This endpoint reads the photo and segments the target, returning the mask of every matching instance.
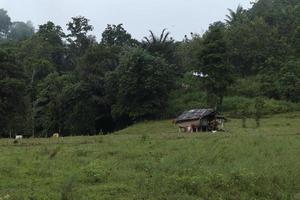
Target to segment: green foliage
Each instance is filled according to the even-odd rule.
[[[151,55],[146,51],[137,47],[136,49],[132,49],[121,57],[119,66],[113,74],[109,77],[107,82],[112,82],[108,86],[107,91],[112,91],[111,97],[112,96],[116,97],[112,107],[112,111],[115,117],[127,116],[134,120],[139,120],[156,117],[160,115],[164,109],[168,92],[172,86],[174,78],[172,68],[162,59]]]
[[[272,99],[264,99],[264,105],[262,111],[263,115],[271,115],[281,113],[296,111],[299,111],[300,108],[298,104],[293,103],[284,101],[280,101]],[[224,100],[224,107],[223,107],[225,112],[229,112],[234,115],[234,112],[238,110],[240,106],[242,108],[244,104],[248,105],[248,112],[252,114],[255,106],[255,99],[248,98],[244,97],[240,97],[236,96],[237,97],[226,97]]]
[[[298,26],[294,34],[293,39],[293,45],[292,43],[294,50],[295,48],[295,51],[296,55],[300,55],[300,26]]]
[[[208,30],[203,37],[204,38],[202,50],[200,54],[200,62],[201,66],[198,70],[208,77],[202,78],[206,89],[208,98],[208,102],[213,108],[217,107],[218,108],[222,106],[223,97],[225,96],[227,88],[233,81],[232,73],[233,73],[232,67],[228,61],[228,55],[227,46],[224,33],[225,33],[225,25],[220,22],[216,22],[210,26]],[[220,99],[216,101],[211,100],[218,98]]]
[[[134,40],[128,32],[123,28],[123,24],[113,25],[108,24],[106,28],[102,34],[102,36],[101,43],[105,45],[114,46],[112,45],[119,46],[134,46],[138,44],[138,41]]]
[[[294,104],[289,102],[283,101],[279,101],[272,99],[265,101],[265,107],[264,105],[265,113],[267,114],[271,114],[282,113],[292,111],[298,111],[300,109],[299,104]]]
[[[82,55],[89,46],[90,44],[94,42],[94,38],[88,36],[88,32],[93,30],[93,26],[89,24],[89,19],[86,18],[81,16],[77,16],[79,17],[72,17],[72,21],[70,21],[67,25],[68,30],[71,32],[68,36],[68,42],[69,42],[73,52],[76,56]]]
[[[18,131],[22,131],[24,127],[25,105],[24,106],[25,100],[24,98],[25,94],[25,84],[23,70],[18,66],[14,52],[10,50],[1,49],[0,52],[0,128],[1,130],[0,137],[9,136],[14,136]]]
[[[63,127],[63,115],[65,114],[63,110],[62,99],[62,91],[64,86],[64,82],[63,78],[59,77],[57,73],[53,73],[48,75],[45,80],[38,85],[39,91],[40,91],[37,96],[37,101],[36,99],[34,107],[35,115],[34,113],[36,124],[36,128],[41,131],[43,136],[50,136],[54,133],[60,133]]]
[[[104,75],[105,77],[106,72],[114,71],[117,67],[119,64],[119,57],[120,55],[123,51],[120,47],[116,46],[108,46],[101,44],[99,45],[90,47],[87,51],[82,57],[79,65],[77,69],[82,77],[82,78],[86,79],[87,78],[89,79],[93,77],[93,78],[97,79],[103,78]]]
[[[244,96],[250,98],[254,98],[258,96],[262,96],[263,91],[262,93],[261,89],[262,85],[258,77],[246,77],[248,78],[237,79],[234,84],[231,85],[228,89],[228,96]]]
[[[90,92],[93,91],[93,86],[83,82],[79,82],[81,83],[76,83],[67,87],[63,88],[63,104],[65,105],[64,110],[67,117],[64,118],[64,130],[65,134],[81,135],[82,133],[87,134],[95,134],[100,131],[96,126],[96,122],[105,119],[106,116],[109,115],[109,111],[107,107],[103,101],[102,96],[98,96],[99,94]],[[104,129],[105,124],[101,125]]]
[[[246,10],[244,9],[243,8],[243,7],[239,5],[236,10],[236,11],[231,10],[233,9],[228,9],[229,13],[229,15],[226,15],[226,22],[231,25],[235,25],[234,24],[243,22],[243,18],[244,20]]]
[[[177,58],[175,56],[175,43],[174,39],[169,37],[171,33],[167,32],[166,33],[166,29],[163,29],[160,35],[161,36],[156,36],[152,31],[148,31],[150,32],[150,36],[148,37],[144,37],[144,39],[142,42],[142,46],[149,52],[153,55],[155,56],[159,56],[163,58],[169,63],[173,64],[176,63]]]
[[[179,44],[178,45],[176,49],[176,53],[175,53],[177,57],[179,66],[181,67],[179,70],[184,72],[189,71],[195,71],[195,70],[200,64],[199,55],[202,49],[203,38],[196,34],[197,35],[191,34],[192,38],[190,39],[186,36],[184,41],[183,41]]]
[[[36,63],[42,63],[48,62],[48,66],[44,68],[54,67],[56,71],[62,71],[66,68],[66,64],[63,59],[64,55],[64,51],[63,40],[64,34],[60,26],[55,26],[52,22],[48,22],[45,24],[39,26],[39,29],[35,35],[30,39],[22,42],[19,51],[19,58],[24,65],[28,77],[31,78],[35,72]],[[43,70],[45,69],[40,69]]]
[[[299,102],[300,100],[300,76],[297,76],[295,73],[291,72],[287,72],[281,75],[283,76],[278,80],[278,86],[281,96],[283,96],[283,99],[292,101],[297,102]]]
[[[166,108],[165,117],[170,118],[174,118],[181,114],[184,110],[186,110],[198,108],[203,108],[208,107],[207,102],[207,97],[205,92],[200,89],[199,84],[200,80],[196,77],[191,74],[193,73],[186,73],[183,78],[178,81],[177,85],[179,85],[177,89],[172,90],[169,94],[169,95]]]
[[[61,27],[54,24],[53,22],[49,21],[47,23],[39,26],[39,29],[37,33],[37,36],[43,38],[41,39],[50,43],[48,44],[55,45],[61,45],[62,43],[62,38],[66,37]]]
[[[170,117],[174,117],[186,110],[194,108],[215,108],[243,118],[256,118],[258,123],[263,115],[299,110],[300,90],[299,51],[300,37],[300,3],[296,0],[255,0],[251,8],[245,9],[240,6],[235,10],[230,9],[225,22],[213,22],[204,34],[191,33],[190,38],[186,36],[182,41],[175,41],[164,28],[159,36],[150,31],[150,36],[140,41],[135,40],[122,24],[108,25],[102,34],[101,42],[97,42],[96,37],[90,34],[93,28],[88,19],[82,16],[73,17],[67,25],[68,34],[64,33],[63,28],[50,21],[39,26],[36,32],[30,22],[12,22],[5,9],[0,9],[0,115],[1,137],[17,134],[36,136],[49,136],[54,132],[59,132],[63,135],[72,135],[105,134],[124,127],[137,121]],[[258,99],[263,99],[264,103],[263,109],[259,106]]]

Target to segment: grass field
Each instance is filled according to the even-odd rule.
[[[126,200],[154,199],[169,200],[228,199],[300,199],[300,113],[290,113],[262,119],[261,128],[255,128],[254,121],[248,121],[248,128],[242,129],[240,120],[231,120],[226,125],[226,132],[214,134],[201,133],[195,134],[187,134],[179,133],[177,128],[170,121],[148,122],[138,124],[117,133],[108,136],[76,137],[53,139],[25,139],[19,144],[13,144],[12,140],[4,139],[0,141],[0,200],[6,199],[13,200],[54,200],[59,199],[63,200],[112,199]]]

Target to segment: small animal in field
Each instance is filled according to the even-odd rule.
[[[52,138],[59,138],[60,137],[59,133],[54,133],[52,136]]]
[[[15,140],[19,140],[23,139],[23,136],[21,135],[16,135],[15,138]]]
[[[19,144],[23,138],[23,136],[21,135],[16,135],[14,140],[13,143],[15,144]],[[1,199],[0,198],[0,200],[1,200]]]

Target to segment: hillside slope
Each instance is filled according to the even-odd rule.
[[[292,113],[263,119],[262,128],[254,129],[254,122],[249,121],[248,128],[242,130],[240,120],[231,120],[226,126],[226,132],[214,134],[203,133],[195,134],[187,134],[179,133],[177,128],[169,121],[147,122],[135,125],[119,132],[108,136],[76,137],[53,139],[26,139],[16,145],[10,140],[0,140],[0,199],[35,199],[39,200],[72,199],[129,199],[185,199],[189,200],[204,199],[296,199],[300,197],[300,158],[300,113]]]

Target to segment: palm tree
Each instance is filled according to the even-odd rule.
[[[161,44],[169,42],[173,42],[173,39],[172,38],[168,39],[168,38],[170,34],[170,32],[166,32],[166,29],[163,29],[161,33],[160,37],[157,37],[150,29],[150,35],[148,39],[148,37],[144,37],[144,41],[143,42],[148,44],[149,45],[158,44],[156,43],[161,43]]]
[[[231,25],[232,24],[241,18],[246,11],[241,5],[239,5],[236,10],[236,11],[231,10],[233,9],[228,9],[229,13],[230,14],[226,15],[227,20],[226,18],[225,20],[226,22]]]
[[[164,29],[163,29],[160,35],[161,36],[156,36],[150,29],[150,36],[148,37],[144,37],[144,40],[142,41],[143,47],[149,51],[150,53],[162,56],[164,58],[170,62],[174,62],[174,47],[175,43],[173,38],[172,37],[168,37],[170,36],[170,32],[165,32],[168,30]]]

